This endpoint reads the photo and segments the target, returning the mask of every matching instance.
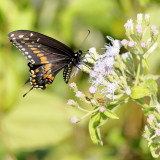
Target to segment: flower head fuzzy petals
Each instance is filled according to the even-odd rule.
[[[91,53],[95,53],[96,52],[96,48],[92,47],[93,48],[90,48],[88,52]]]
[[[105,45],[106,50],[107,49],[104,56],[115,56],[119,53],[119,49],[121,48],[110,46]]]
[[[112,72],[114,63],[114,58],[112,57],[108,57],[106,58],[105,59],[105,69],[109,75],[111,72]]]
[[[111,99],[113,99],[113,95],[112,94],[108,94],[107,93],[106,98]]]
[[[107,92],[110,93],[114,93],[116,89],[117,85],[117,83],[108,83],[107,88]]]

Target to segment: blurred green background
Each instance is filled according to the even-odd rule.
[[[104,53],[101,49],[106,41],[106,34],[120,40],[126,37],[123,26],[128,18],[135,18],[137,13],[150,13],[152,23],[160,26],[160,0],[0,0],[0,160],[52,160],[56,159],[61,160],[135,160],[152,160],[146,141],[142,137],[143,129],[145,122],[141,108],[133,103],[121,107],[117,112],[121,119],[109,121],[101,130],[104,143],[103,147],[93,145],[89,137],[88,130],[88,121],[81,122],[75,125],[71,124],[69,120],[71,116],[83,114],[66,105],[67,99],[75,97],[67,84],[65,84],[62,78],[62,72],[58,74],[53,84],[43,91],[39,90],[33,90],[24,98],[21,96],[31,87],[28,85],[23,86],[29,75],[27,61],[17,48],[11,45],[8,40],[7,35],[9,32],[20,29],[33,30],[45,34],[61,41],[68,45],[76,51],[77,49],[87,50],[91,47],[96,47],[99,52]],[[149,57],[149,64],[151,69],[151,73],[160,74],[160,55],[158,50],[153,55]],[[76,77],[72,78],[70,82],[75,81],[81,90],[87,93],[87,89],[90,85],[87,81],[87,75],[83,73],[79,73]],[[88,28],[91,33],[83,45],[81,45],[88,32]]]

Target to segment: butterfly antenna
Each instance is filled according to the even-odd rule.
[[[31,89],[22,96],[24,97],[35,87],[31,87],[33,88],[29,88]]]
[[[88,32],[85,38],[82,42],[80,46],[81,48],[88,37],[90,33],[90,30],[88,30]]]

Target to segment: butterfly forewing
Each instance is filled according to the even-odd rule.
[[[11,42],[23,53],[30,63],[35,64],[41,64],[50,63],[54,63],[54,61],[60,61],[66,59],[70,59],[70,56],[75,53],[68,47],[59,42],[59,46],[56,46],[55,48],[55,42],[57,45],[58,41],[47,36],[35,32],[22,30],[19,31],[15,31],[10,33],[8,36]],[[67,51],[68,53],[68,54],[66,53]],[[66,46],[66,51],[65,49]]]
[[[29,62],[28,65],[30,68],[30,75],[31,73],[30,80],[29,80],[33,87],[34,88],[38,88],[45,89],[47,85],[51,84],[53,81],[56,75],[60,70],[64,68],[63,77],[65,82],[68,83],[73,66],[77,65],[80,60],[78,56],[77,55],[77,51],[75,54],[69,47],[62,43],[52,38],[36,32],[25,30],[17,30],[19,31],[14,31],[8,34],[9,40],[22,52]]]

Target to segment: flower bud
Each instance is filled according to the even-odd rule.
[[[131,36],[129,35],[133,34],[133,20],[131,19],[129,19],[124,25],[126,32],[127,36]]]
[[[143,16],[143,15],[144,14],[141,13],[137,14],[137,22],[138,24],[142,24]]]
[[[150,15],[149,14],[145,14],[145,21],[146,25],[149,25],[150,23]]]
[[[70,118],[71,123],[78,123],[79,121],[80,120],[76,117],[71,117],[71,120]]]
[[[99,107],[99,111],[103,113],[106,109],[106,108],[102,106],[103,107]]]
[[[69,99],[67,103],[67,105],[71,105],[71,106],[75,105],[75,101],[71,99]]]
[[[92,94],[94,94],[96,92],[96,88],[92,86],[89,88],[89,92]]]

